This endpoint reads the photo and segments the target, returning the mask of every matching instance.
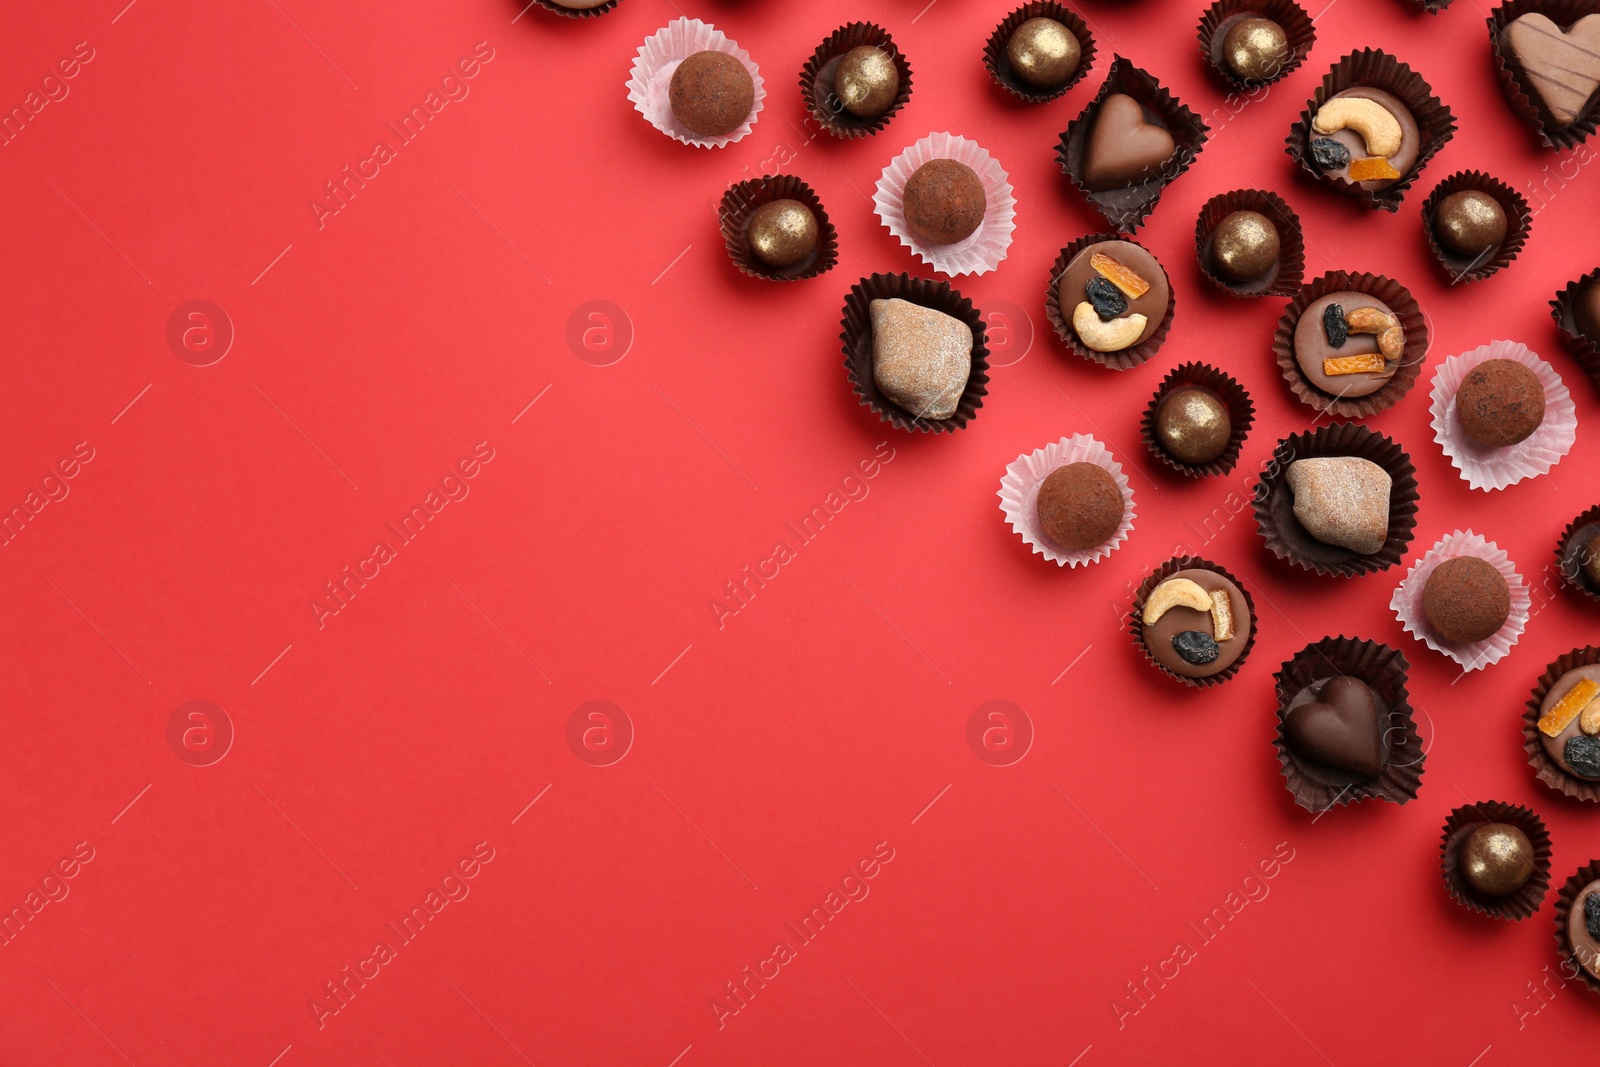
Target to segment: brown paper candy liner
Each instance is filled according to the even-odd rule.
[[[1127,370],[1146,362],[1157,352],[1170,329],[1175,308],[1176,287],[1168,274],[1169,299],[1165,316],[1152,335],[1141,343],[1116,352],[1100,352],[1089,348],[1080,341],[1060,306],[1057,282],[1069,264],[1078,253],[1094,244],[1105,241],[1122,241],[1137,245],[1131,238],[1115,234],[1094,234],[1078,238],[1062,249],[1051,269],[1045,303],[1046,315],[1057,335],[1068,348],[1083,358],[1115,370]]]
[[[1590,338],[1577,323],[1576,303],[1581,293],[1590,285],[1600,285],[1600,269],[1596,269],[1571,282],[1550,301],[1551,313],[1560,330],[1569,351],[1584,372],[1596,385],[1600,385],[1600,338]]]
[[[837,263],[837,235],[818,197],[807,183],[792,175],[773,175],[739,182],[729,187],[722,197],[719,209],[720,225],[729,257],[737,269],[752,277],[779,281],[796,280],[817,276],[831,269]],[[804,204],[816,219],[818,230],[817,246],[808,257],[788,267],[778,268],[766,264],[751,252],[747,239],[750,220],[760,207],[779,199],[792,199]]]
[[[1538,815],[1530,809],[1497,801],[1487,801],[1460,806],[1452,811],[1443,826],[1441,838],[1441,870],[1447,890],[1458,904],[1491,918],[1519,921],[1536,913],[1549,887],[1551,844],[1545,825]],[[1488,896],[1477,891],[1465,877],[1460,868],[1459,848],[1468,836],[1479,827],[1488,824],[1506,824],[1515,826],[1525,834],[1534,849],[1534,869],[1528,881],[1517,891],[1500,897]]]
[[[1058,98],[1084,78],[1091,68],[1096,52],[1096,45],[1092,34],[1082,18],[1064,5],[1046,0],[1034,0],[1014,10],[998,25],[986,42],[983,55],[985,68],[996,83],[1026,103],[1044,103]],[[1016,76],[1007,59],[1007,46],[1013,33],[1024,22],[1039,17],[1052,19],[1066,26],[1079,43],[1080,55],[1078,66],[1067,82],[1057,88],[1043,89],[1030,85]]]
[[[1148,576],[1136,591],[1129,617],[1129,626],[1134,642],[1152,666],[1168,677],[1191,687],[1205,688],[1221,684],[1234,676],[1242,668],[1255,644],[1257,632],[1257,616],[1252,597],[1243,581],[1218,564],[1197,556],[1182,556],[1169,559]],[[1229,580],[1239,589],[1245,600],[1249,616],[1250,629],[1244,650],[1232,664],[1212,675],[1195,678],[1180,675],[1161,664],[1150,651],[1144,640],[1142,617],[1145,604],[1153,590],[1173,574],[1186,569],[1203,569],[1211,571]]]
[[[1555,907],[1556,939],[1559,956],[1576,974],[1591,992],[1600,993],[1600,980],[1578,963],[1568,933],[1568,922],[1572,908],[1577,906],[1577,895],[1587,886],[1600,878],[1600,858],[1577,869],[1566,881],[1557,895]],[[1566,974],[1568,967],[1564,966],[1561,973]]]
[[[1202,14],[1198,27],[1199,48],[1214,73],[1226,84],[1241,89],[1253,89],[1276,82],[1298,68],[1305,60],[1316,40],[1316,31],[1311,16],[1294,0],[1217,0]],[[1271,77],[1259,80],[1243,79],[1234,74],[1223,61],[1223,41],[1232,24],[1245,17],[1261,17],[1275,22],[1284,30],[1290,51],[1289,57]]]
[[[1589,581],[1582,572],[1582,566],[1588,560],[1588,544],[1600,535],[1600,505],[1595,505],[1577,516],[1566,528],[1556,546],[1557,571],[1568,588],[1595,603],[1600,604],[1600,586]]]
[[[1084,198],[1103,215],[1115,229],[1130,233],[1137,229],[1154,208],[1166,186],[1191,167],[1207,138],[1209,129],[1202,118],[1183,104],[1151,75],[1119,55],[1114,58],[1104,82],[1094,99],[1069,125],[1059,138],[1056,157],[1062,170]],[[1175,152],[1155,177],[1129,187],[1097,192],[1086,188],[1080,177],[1088,136],[1103,100],[1112,93],[1122,93],[1141,103],[1148,119],[1155,116],[1174,138]]]
[[[1210,281],[1227,292],[1240,296],[1292,296],[1303,282],[1305,261],[1302,228],[1299,218],[1283,199],[1269,190],[1241,189],[1220,194],[1208,201],[1201,209],[1196,224],[1196,251],[1201,270]],[[1215,270],[1211,247],[1212,236],[1217,226],[1231,213],[1242,210],[1255,211],[1272,220],[1277,228],[1280,242],[1279,259],[1273,270],[1263,278],[1247,282],[1236,282]]]
[[[1397,212],[1407,189],[1415,182],[1430,159],[1450,140],[1456,127],[1452,111],[1435,96],[1426,81],[1408,66],[1379,50],[1365,49],[1348,54],[1334,64],[1292,128],[1286,142],[1286,151],[1311,175],[1321,183],[1353,197],[1375,209]],[[1368,190],[1355,183],[1328,178],[1309,157],[1311,121],[1324,102],[1337,93],[1358,86],[1386,91],[1403,102],[1413,114],[1423,143],[1417,159],[1410,171],[1387,188]]]
[[[1430,15],[1435,15],[1448,7],[1452,0],[1414,0],[1418,7]]]
[[[1392,407],[1416,382],[1430,346],[1428,324],[1411,293],[1397,281],[1378,275],[1332,271],[1306,284],[1281,315],[1273,340],[1273,350],[1282,374],[1299,400],[1313,409],[1344,418],[1362,419]],[[1307,380],[1295,357],[1294,331],[1305,309],[1326,294],[1343,291],[1361,292],[1383,302],[1397,315],[1405,333],[1405,343],[1399,366],[1385,385],[1370,394],[1358,397],[1344,397],[1326,393]]]
[[[1392,439],[1359,425],[1343,423],[1291,435],[1280,442],[1262,473],[1255,490],[1253,508],[1260,534],[1271,553],[1291,564],[1320,574],[1348,577],[1384,570],[1400,563],[1413,536],[1419,497],[1414,468],[1406,451]],[[1294,460],[1319,457],[1356,457],[1366,459],[1383,468],[1392,477],[1388,538],[1380,551],[1368,556],[1318,541],[1307,532],[1293,513],[1293,495],[1287,483],[1287,468]]]
[[[1544,146],[1559,150],[1572,149],[1592,135],[1600,118],[1600,107],[1592,95],[1583,113],[1570,125],[1561,127],[1547,121],[1545,112],[1539,104],[1536,91],[1527,85],[1525,72],[1507,47],[1503,46],[1503,32],[1510,23],[1525,14],[1542,13],[1564,30],[1583,17],[1597,10],[1591,0],[1509,0],[1490,12],[1487,23],[1492,48],[1504,92],[1511,109],[1534,131]]]
[[[1422,206],[1422,223],[1428,246],[1452,283],[1482,280],[1510,265],[1526,242],[1531,228],[1532,216],[1527,200],[1511,186],[1483,172],[1465,171],[1452,174],[1439,183]],[[1508,232],[1503,241],[1488,253],[1474,257],[1461,255],[1446,248],[1437,240],[1435,216],[1438,207],[1449,196],[1461,191],[1478,191],[1497,201],[1505,212]]]
[[[912,72],[908,61],[885,29],[871,22],[853,22],[840,27],[818,46],[799,74],[802,99],[813,120],[831,135],[841,139],[853,139],[874,135],[885,127],[889,121],[908,101],[912,87]],[[870,118],[857,117],[846,110],[833,92],[834,77],[839,60],[849,51],[860,46],[878,47],[888,53],[894,62],[899,74],[899,90],[894,101],[882,115]]]
[[[1600,801],[1600,782],[1583,779],[1568,773],[1546,752],[1541,739],[1542,735],[1537,726],[1541,704],[1557,680],[1572,669],[1600,663],[1600,647],[1586,646],[1563,654],[1550,664],[1536,685],[1523,715],[1524,750],[1540,781],[1550,788],[1581,801],[1592,802]]]
[[[563,7],[552,0],[532,0],[540,7],[555,14],[568,18],[581,19],[596,18],[608,13],[620,5],[621,0],[608,0],[604,3],[591,8],[583,9],[575,9]]]
[[[962,429],[975,417],[987,392],[988,353],[984,319],[972,302],[944,282],[898,274],[875,273],[855,284],[845,298],[841,339],[843,343],[844,364],[855,395],[883,421],[905,431],[944,433]],[[870,306],[871,300],[899,298],[945,313],[966,323],[973,334],[972,367],[956,413],[947,419],[932,419],[916,416],[896,405],[878,389],[874,375]]]
[[[1145,411],[1141,424],[1141,436],[1150,452],[1170,468],[1188,477],[1201,478],[1228,473],[1236,465],[1242,446],[1254,419],[1254,405],[1243,386],[1223,371],[1200,362],[1187,362],[1170,371],[1155,392]],[[1226,449],[1217,459],[1204,464],[1185,463],[1168,454],[1159,444],[1156,433],[1157,415],[1162,401],[1168,394],[1185,387],[1199,388],[1213,395],[1228,408],[1233,433]]]
[[[1286,786],[1298,806],[1318,815],[1336,806],[1376,798],[1403,805],[1417,796],[1426,756],[1406,691],[1408,662],[1401,652],[1382,643],[1342,636],[1325,638],[1306,647],[1284,663],[1275,676],[1278,712],[1274,745]],[[1302,760],[1286,743],[1281,726],[1290,701],[1306,686],[1338,674],[1358,678],[1377,694],[1389,713],[1383,736],[1388,757],[1379,775],[1369,780]]]

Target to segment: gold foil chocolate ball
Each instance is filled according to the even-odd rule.
[[[1600,534],[1589,541],[1581,558],[1582,573],[1596,586],[1600,588]]]
[[[1029,86],[1040,89],[1055,89],[1065,84],[1077,70],[1081,56],[1080,44],[1069,28],[1054,19],[1038,17],[1026,20],[1013,31],[1006,46],[1007,61],[1017,77]]]
[[[1436,209],[1434,221],[1436,234],[1440,243],[1450,250],[1465,256],[1480,255],[1498,246],[1506,236],[1508,224],[1504,209],[1495,198],[1475,190],[1462,190],[1447,196]]]
[[[1267,275],[1278,261],[1280,254],[1280,239],[1276,226],[1268,217],[1255,211],[1242,210],[1231,213],[1222,220],[1213,232],[1211,243],[1212,260],[1219,273],[1237,282],[1255,281]]]
[[[1521,888],[1533,874],[1535,865],[1534,847],[1522,830],[1511,824],[1491,823],[1476,828],[1460,845],[1459,861],[1462,874],[1471,887],[1487,896],[1505,896]]]
[[[1287,35],[1281,26],[1272,20],[1258,17],[1248,17],[1235,22],[1225,34],[1222,45],[1222,58],[1224,66],[1236,77],[1244,81],[1267,81],[1277,76],[1287,64],[1291,56]]]
[[[1158,407],[1155,425],[1157,442],[1165,453],[1182,463],[1203,464],[1217,459],[1227,448],[1232,436],[1231,418],[1227,406],[1213,394],[1199,388],[1185,387],[1174,391],[1166,396]]]
[[[847,112],[861,118],[878,118],[890,108],[898,95],[900,84],[899,72],[890,54],[882,48],[871,46],[859,46],[847,52],[839,61],[834,76],[834,92]]]
[[[815,216],[804,203],[791,199],[779,199],[763,205],[752,214],[747,231],[747,240],[752,254],[763,263],[776,268],[786,268],[801,262],[814,252],[818,245],[819,231]]]

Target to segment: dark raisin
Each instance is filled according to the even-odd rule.
[[[1591,893],[1583,901],[1585,923],[1591,937],[1600,939],[1600,893]]]
[[[1101,321],[1110,321],[1125,314],[1128,306],[1125,296],[1114,284],[1102,277],[1094,277],[1087,282],[1085,289],[1086,295]]]
[[[1219,657],[1219,650],[1215,640],[1209,635],[1200,631],[1185,631],[1179,633],[1172,638],[1173,649],[1185,662],[1195,666],[1211,663]]]
[[[1344,345],[1348,337],[1348,326],[1342,306],[1338,304],[1331,304],[1326,307],[1323,316],[1323,327],[1328,344],[1335,349]]]
[[[1313,138],[1310,143],[1310,149],[1313,160],[1319,167],[1325,170],[1337,169],[1348,165],[1351,160],[1350,152],[1343,144],[1330,138]]]
[[[1600,780],[1600,739],[1579,734],[1569,739],[1565,744],[1563,751],[1563,760],[1576,775],[1589,780]]]

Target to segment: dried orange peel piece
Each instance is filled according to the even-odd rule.
[[[1382,373],[1386,368],[1386,361],[1380,353],[1366,354],[1323,359],[1323,374],[1330,377],[1363,373]]]
[[[1091,255],[1090,267],[1111,282],[1130,299],[1137,299],[1150,290],[1150,283],[1129,268],[1105,253],[1096,252]]]
[[[1389,180],[1401,178],[1401,174],[1386,158],[1375,156],[1351,161],[1349,168],[1349,179],[1354,182],[1373,180]]]
[[[1209,593],[1211,603],[1210,608],[1213,625],[1213,639],[1219,643],[1233,638],[1235,633],[1231,599],[1225,590],[1214,590]]]
[[[1570,725],[1600,692],[1600,683],[1584,677],[1576,682],[1537,723],[1539,730],[1549,737],[1556,737]]]

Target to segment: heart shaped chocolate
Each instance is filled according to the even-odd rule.
[[[1505,39],[1528,84],[1556,126],[1565,127],[1576,121],[1600,85],[1600,14],[1590,14],[1580,19],[1565,33],[1546,15],[1531,12],[1514,20],[1505,29]]]
[[[1351,677],[1337,676],[1324,683],[1317,700],[1292,707],[1283,718],[1283,739],[1294,753],[1310,761],[1367,778],[1378,776],[1383,766],[1383,741],[1375,695],[1365,683]]]
[[[1082,169],[1082,182],[1088,189],[1098,192],[1127,187],[1153,178],[1156,170],[1174,156],[1176,146],[1172,136],[1166,129],[1146,123],[1142,106],[1129,95],[1114,93],[1107,96],[1099,107],[1085,147]]]

